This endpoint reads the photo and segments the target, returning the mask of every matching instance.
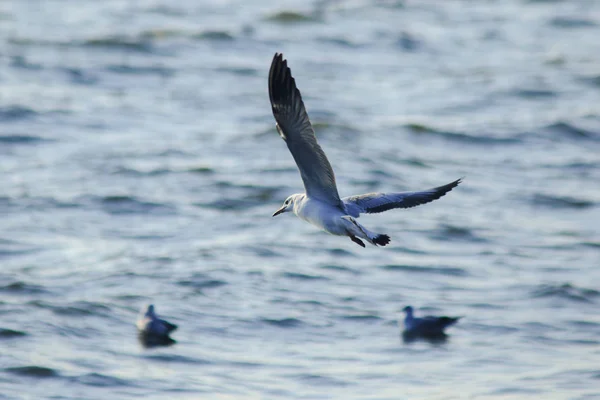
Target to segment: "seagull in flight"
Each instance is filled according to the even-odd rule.
[[[373,233],[355,220],[363,213],[378,213],[397,208],[410,208],[439,199],[459,184],[461,179],[456,180],[448,184],[427,190],[416,192],[382,193],[371,193],[340,198],[337,188],[333,170],[324,152],[318,143],[301,96],[286,61],[280,53],[276,53],[271,64],[268,81],[270,100],[278,132],[285,142],[297,165],[304,184],[305,192],[289,196],[273,216],[289,212],[331,234],[348,237],[356,244],[365,247],[363,239],[375,246],[386,246],[391,240],[387,234]]]

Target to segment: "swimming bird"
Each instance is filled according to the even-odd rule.
[[[285,142],[297,165],[304,184],[305,192],[289,196],[273,216],[292,211],[298,217],[333,235],[347,236],[356,244],[366,247],[361,238],[376,246],[386,246],[391,240],[387,234],[373,233],[355,220],[363,213],[378,213],[397,208],[410,208],[436,200],[445,195],[460,183],[461,178],[445,185],[417,192],[383,193],[371,193],[340,198],[337,188],[333,170],[324,152],[318,143],[301,96],[287,63],[282,54],[276,53],[271,64],[268,81],[269,95],[277,130]]]
[[[413,308],[410,306],[405,306],[402,311],[406,314],[404,321],[404,335],[430,337],[441,337],[445,336],[444,330],[448,327],[456,323],[461,317],[433,316],[415,317]]]
[[[154,305],[150,304],[146,308],[142,309],[142,314],[136,325],[139,333],[139,337],[143,344],[147,346],[164,345],[175,343],[175,341],[169,336],[171,332],[177,329],[177,325],[168,322],[160,318],[156,315]]]

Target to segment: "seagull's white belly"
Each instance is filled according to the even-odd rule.
[[[302,201],[294,205],[294,213],[300,218],[310,223],[331,234],[343,236],[347,234],[347,231],[345,227],[346,223],[342,216],[347,215],[338,208],[315,199],[305,198]]]

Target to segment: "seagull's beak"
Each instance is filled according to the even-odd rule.
[[[274,213],[273,214],[272,216],[274,217],[284,212],[285,212],[286,208],[286,206],[283,206]]]

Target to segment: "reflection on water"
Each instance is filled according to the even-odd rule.
[[[448,334],[441,332],[442,333],[427,334],[412,332],[403,331],[401,335],[402,339],[405,344],[408,344],[416,342],[421,341],[427,342],[433,344],[443,344],[447,342],[449,337]]]

